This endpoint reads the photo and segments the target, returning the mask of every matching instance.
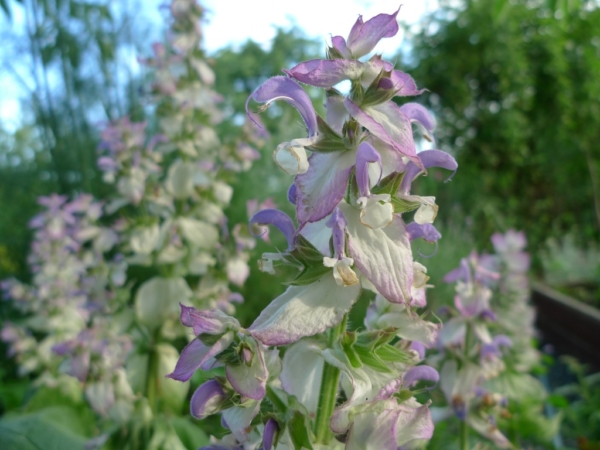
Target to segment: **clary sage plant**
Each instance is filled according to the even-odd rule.
[[[535,330],[533,326],[535,315],[529,300],[528,270],[531,257],[524,251],[526,241],[524,233],[511,230],[504,234],[496,233],[491,237],[496,254],[478,254],[474,252],[461,260],[459,267],[447,274],[443,281],[455,284],[454,307],[444,307],[437,313],[444,319],[444,327],[438,335],[438,343],[427,355],[426,362],[440,370],[439,388],[432,393],[445,399],[446,406],[438,405],[432,409],[434,422],[450,422],[459,433],[452,436],[445,434],[443,442],[449,443],[458,439],[459,449],[471,449],[474,442],[491,442],[497,448],[522,448],[534,441],[548,444],[559,429],[560,417],[546,418],[543,412],[546,391],[541,383],[529,373],[539,364],[540,356],[534,345]]]
[[[54,385],[67,374],[79,380],[91,407],[98,413],[100,435],[88,443],[90,448],[125,448],[184,449],[179,431],[187,426],[177,420],[190,387],[166,378],[188,336],[178,323],[179,301],[201,308],[212,308],[231,315],[242,298],[236,290],[249,277],[248,252],[256,243],[244,224],[230,226],[224,212],[234,193],[229,183],[237,174],[248,169],[260,153],[252,145],[260,145],[266,133],[247,127],[242,128],[243,140],[236,136],[219,139],[214,128],[223,118],[218,106],[222,98],[211,88],[215,78],[199,46],[202,36],[200,24],[204,11],[195,0],[172,0],[170,7],[171,23],[166,44],[154,44],[154,57],[141,60],[154,77],[149,99],[155,103],[159,133],[150,136],[146,123],[135,123],[124,117],[102,129],[98,164],[106,183],[115,184],[115,194],[104,203],[84,195],[69,203],[65,197],[55,195],[39,200],[48,209],[32,221],[36,234],[31,260],[34,278],[31,289],[14,280],[3,283],[3,290],[20,305],[27,318],[19,324],[5,324],[1,335],[20,364],[22,373],[41,373],[46,385]],[[264,206],[255,202],[255,211]]]
[[[438,371],[421,363],[424,348],[435,345],[441,324],[427,320],[416,311],[426,306],[427,268],[413,260],[410,241],[421,238],[433,243],[441,237],[433,225],[438,209],[434,198],[411,194],[412,183],[432,166],[454,171],[458,168],[453,157],[439,149],[417,152],[413,129],[423,138],[433,141],[434,118],[420,105],[405,100],[421,93],[411,77],[377,55],[361,62],[360,58],[372,52],[380,39],[394,37],[398,31],[397,13],[379,15],[365,22],[359,16],[347,39],[336,35],[325,59],[306,61],[265,82],[247,99],[248,116],[257,121],[252,101],[263,104],[257,111],[262,113],[273,101],[282,100],[296,108],[306,125],[306,135],[278,145],[273,158],[286,173],[295,177],[287,195],[296,210],[296,223],[282,211],[271,209],[260,211],[249,222],[256,235],[264,225],[274,225],[288,238],[286,251],[263,254],[260,269],[274,274],[282,264],[296,268],[299,274],[287,283],[288,289],[268,305],[249,328],[244,329],[236,319],[217,309],[197,309],[182,303],[180,320],[196,336],[183,351],[170,378],[186,382],[196,370],[215,369],[216,376],[198,387],[191,400],[191,415],[200,419],[219,412],[231,434],[206,449],[333,449],[392,449],[416,445],[432,437],[433,425],[428,403],[422,404],[415,399],[419,383],[438,383]],[[363,291],[375,294],[361,331],[347,330],[349,312]],[[302,83],[325,90],[326,118],[316,113]],[[346,95],[334,87],[347,79],[352,86]]]

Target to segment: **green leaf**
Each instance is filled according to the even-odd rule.
[[[313,244],[300,234],[296,238],[296,247],[290,253],[296,260],[306,266],[310,265],[313,263],[319,262],[321,265],[323,258],[323,254],[313,246]]]
[[[395,397],[399,400],[400,403],[405,401],[413,397],[413,392],[408,389],[401,389],[399,392],[393,395]]]
[[[344,352],[351,364],[353,368],[360,368],[364,365],[363,364],[358,353],[356,351],[353,346],[346,345],[342,345],[342,348]]]
[[[364,347],[356,346],[355,345],[354,349],[356,353],[359,357],[362,363],[380,372],[387,373],[392,373],[392,371],[385,362],[384,362],[373,352]]]
[[[292,282],[283,283],[287,285],[301,286],[310,284],[316,281],[331,271],[331,268],[325,267],[323,264],[323,254],[318,250],[305,238],[301,235],[298,235],[296,239],[296,247],[288,254],[293,258],[294,262],[298,262],[305,267],[302,271]]]
[[[556,394],[550,394],[547,399],[548,403],[555,407],[560,408],[565,408],[569,406],[569,404],[568,400],[564,396]]]
[[[382,330],[376,330],[360,333],[357,339],[357,345],[367,348],[369,350],[373,350],[377,348],[390,342],[394,338],[396,334],[394,328],[387,328]]]
[[[340,340],[339,344],[353,367],[358,368],[362,367],[363,365],[358,354],[354,349],[354,345],[357,339],[357,332],[346,331],[342,336]]]
[[[80,416],[77,411],[67,407],[55,406],[31,414],[3,419],[0,423],[0,448],[15,450],[84,450],[85,444],[89,437],[79,434],[72,429],[82,429]]]
[[[361,84],[359,80],[352,80],[352,83],[350,91],[350,98],[354,103],[358,105],[362,105],[363,100],[364,96],[364,89]]]
[[[402,199],[397,198],[392,196],[391,201],[394,208],[394,213],[400,213],[409,212],[417,209],[422,205],[418,202],[413,202]]]
[[[348,149],[345,144],[343,137],[337,133],[319,116],[317,116],[317,120],[319,132],[322,137],[318,142],[308,147],[309,150],[319,153],[329,153],[341,151],[347,151]]]
[[[295,411],[293,415],[287,424],[292,442],[295,450],[302,450],[304,449],[313,450],[310,440],[308,421],[307,418],[298,411]]]
[[[382,179],[378,185],[374,187],[371,191],[373,195],[382,194],[388,194],[393,197],[397,192],[401,184],[405,174],[404,172],[401,173],[395,172]]]
[[[322,260],[320,264],[316,264],[305,268],[292,282],[283,283],[287,285],[300,286],[307,285],[313,283],[321,278],[327,274],[331,272],[332,269],[323,265]]]
[[[382,361],[389,362],[409,362],[412,358],[404,352],[388,344],[386,344],[376,349],[376,354]]]
[[[505,372],[493,379],[487,380],[484,384],[485,388],[493,392],[501,392],[505,395],[512,401],[523,401],[527,400],[534,401],[542,401],[546,396],[546,391],[540,381],[528,374],[509,372]]]
[[[188,418],[182,417],[175,417],[171,419],[171,424],[183,444],[189,449],[196,449],[209,444],[209,439],[204,431],[197,425],[191,422]]]

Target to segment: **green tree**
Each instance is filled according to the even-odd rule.
[[[2,31],[3,42],[11,43],[2,47],[2,71],[23,91],[21,126],[14,132],[3,129],[0,133],[0,247],[4,246],[2,261],[11,261],[10,265],[0,263],[0,277],[15,275],[23,278],[29,238],[27,223],[36,210],[36,197],[53,192],[68,194],[84,191],[103,197],[110,188],[102,182],[96,166],[98,138],[98,126],[102,123],[127,114],[138,120],[144,117],[140,87],[142,76],[134,72],[130,57],[142,46],[140,35],[147,38],[149,34],[139,32],[150,23],[137,14],[133,0],[116,5],[108,0],[93,2],[78,0],[16,0],[0,2],[0,8],[4,10],[6,27]]]
[[[428,19],[428,25],[415,36],[410,71],[420,85],[429,89],[426,102],[437,114],[440,127],[438,146],[451,149],[457,157],[460,175],[454,179],[452,189],[443,190],[444,200],[456,203],[452,215],[458,212],[471,219],[482,247],[492,232],[512,227],[524,229],[530,238],[531,248],[536,248],[551,235],[560,235],[568,230],[576,230],[582,240],[600,237],[599,170],[600,150],[597,144],[600,127],[600,12],[597,1],[518,1],[498,0],[494,2],[471,0],[453,8],[448,2]]]

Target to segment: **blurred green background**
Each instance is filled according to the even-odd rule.
[[[444,183],[446,172],[434,170],[414,184],[415,194],[436,195],[440,210],[436,224],[444,236],[433,259],[422,259],[436,288],[430,293],[435,306],[452,300],[452,287],[443,286],[440,278],[473,249],[490,250],[490,234],[512,228],[526,231],[536,276],[600,307],[600,49],[600,2],[593,0],[466,0],[441,3],[441,7],[415,28],[406,28],[404,43],[395,57],[396,67],[411,74],[418,85],[429,90],[417,99],[434,112],[438,123],[436,147],[455,155],[460,168],[450,183]],[[2,69],[27,88],[17,126],[0,123],[0,278],[28,279],[27,258],[31,235],[27,223],[38,210],[36,198],[54,191],[63,194],[86,192],[103,199],[112,187],[103,183],[96,166],[99,130],[105,122],[128,114],[135,121],[146,120],[153,128],[154,110],[149,106],[148,73],[129,70],[132,57],[150,55],[151,38],[159,39],[162,31],[135,10],[115,9],[109,0],[89,2],[70,0],[0,0],[5,25]],[[250,40],[239,48],[225,48],[210,56],[226,118],[217,132],[226,137],[242,122],[246,98],[264,80],[301,61],[324,56],[325,44],[308,39],[299,28],[280,29],[268,49]],[[235,195],[227,213],[232,224],[247,221],[246,200],[272,198],[281,210],[293,212],[285,197],[291,180],[275,166],[270,154],[279,142],[300,136],[304,130],[294,109],[279,104],[262,115],[272,140],[262,149],[262,159],[234,182]],[[239,310],[239,318],[246,326],[271,299],[284,290],[278,278],[260,272],[253,263],[251,275],[242,291],[247,305]],[[0,383],[12,389],[1,389],[0,413],[19,406],[27,392],[27,380],[19,381],[1,343]],[[11,32],[11,10],[22,8],[27,18],[24,33]],[[273,244],[259,243],[252,258],[283,244],[282,237],[273,232]],[[5,301],[0,303],[0,320],[16,314]],[[319,111],[322,101],[322,92],[309,90]],[[25,79],[14,65],[16,60],[30,69]],[[422,254],[432,254],[432,246],[417,244]]]

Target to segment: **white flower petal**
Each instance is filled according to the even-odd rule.
[[[391,224],[393,220],[393,215],[394,211],[393,206],[389,201],[389,195],[387,195],[387,201],[383,200],[386,203],[381,203],[379,196],[373,196],[367,199],[363,197],[362,199],[357,200],[364,205],[361,210],[360,215],[360,220],[362,224],[372,229],[384,228]]]
[[[218,241],[218,230],[214,226],[199,220],[183,217],[181,217],[176,220],[184,237],[193,244],[200,248],[206,249],[214,247]]]
[[[143,283],[136,293],[135,302],[135,310],[138,320],[145,325],[151,328],[156,328],[163,324],[165,320],[171,318],[176,319],[179,313],[179,302],[185,303],[191,297],[192,293],[184,278],[165,278],[155,277]]]
[[[371,229],[362,224],[359,217],[360,211],[344,202],[339,205],[347,220],[348,244],[348,249],[357,267],[386,299],[395,303],[408,303],[411,299],[411,287],[413,280],[413,264],[411,247],[404,223],[399,215],[395,215],[392,223],[385,228]]]
[[[290,175],[297,175],[306,173],[309,166],[307,155],[304,145],[309,145],[314,140],[310,139],[297,139],[290,142],[285,142],[278,145],[273,155],[274,160],[280,168]]]
[[[344,287],[338,286],[333,275],[326,275],[313,283],[305,286],[291,286],[268,306],[262,312],[249,329],[258,339],[266,345],[286,345],[297,341],[303,337],[320,333],[340,322],[344,315],[352,306],[360,294],[360,284]]]
[[[324,361],[321,355],[322,349],[316,341],[308,340],[301,340],[288,348],[285,353],[283,360],[283,369],[280,377],[284,390],[290,394],[296,396],[300,403],[305,406],[310,414],[316,413],[319,398],[319,394]]]

